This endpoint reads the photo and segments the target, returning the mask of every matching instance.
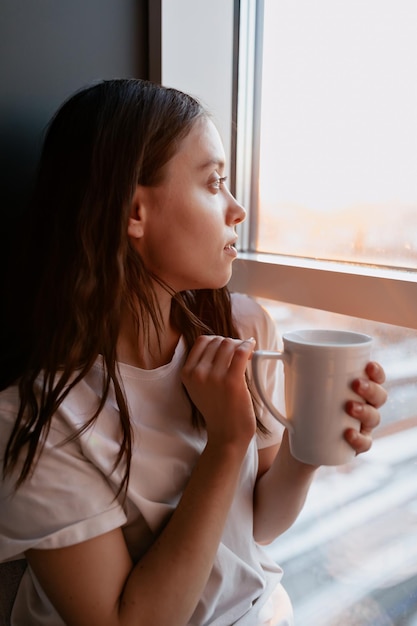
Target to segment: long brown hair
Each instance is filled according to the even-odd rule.
[[[207,113],[197,100],[186,94],[145,81],[122,79],[100,82],[75,94],[62,106],[49,125],[41,156],[37,184],[30,208],[25,238],[20,237],[20,276],[13,280],[15,292],[10,300],[8,331],[12,348],[4,350],[2,359],[6,367],[0,378],[1,389],[18,381],[20,396],[20,407],[6,451],[3,469],[5,474],[16,466],[19,455],[26,451],[17,484],[21,484],[30,473],[50,427],[54,413],[70,391],[88,372],[100,353],[104,364],[101,399],[95,412],[79,431],[84,431],[96,420],[106,401],[110,388],[114,389],[120,417],[120,449],[116,465],[124,458],[126,469],[120,489],[126,488],[129,474],[132,445],[131,423],[122,385],[117,373],[116,348],[123,306],[129,306],[144,334],[151,324],[159,329],[159,310],[153,286],[154,280],[129,242],[127,227],[132,197],[137,184],[155,185],[162,179],[163,169],[195,122]],[[232,316],[229,292],[224,289],[177,293],[173,298],[172,314],[190,349],[199,334],[208,333],[239,337]],[[194,422],[202,423],[197,410],[193,407]],[[34,390],[41,379],[41,392]]]

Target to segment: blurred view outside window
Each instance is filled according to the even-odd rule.
[[[417,267],[417,1],[411,0],[264,0],[264,12],[260,146],[259,219],[256,247],[258,251],[411,268]]]
[[[259,115],[259,182],[255,251],[368,265],[417,270],[417,0],[264,0],[264,22],[262,48],[262,88]],[[320,468],[303,511],[294,526],[268,548],[284,569],[284,584],[293,600],[297,626],[417,626],[417,331],[270,301],[261,301],[276,321],[279,334],[295,328],[324,327],[346,328],[368,333],[374,337],[373,357],[386,368],[389,399],[381,411],[382,419],[372,450],[342,468]],[[387,307],[396,305],[389,298],[387,285]]]

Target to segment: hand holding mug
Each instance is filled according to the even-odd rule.
[[[368,451],[372,444],[372,431],[379,425],[380,419],[380,415],[378,409],[387,401],[387,392],[382,386],[385,381],[385,373],[382,367],[376,362],[368,362],[365,368],[365,372],[366,376],[355,379],[352,383],[352,389],[360,396],[361,400],[348,400],[345,407],[346,411],[360,422],[360,429],[348,429],[344,434],[345,438],[355,451],[356,455]]]
[[[326,330],[306,330],[287,333],[283,336],[284,352],[255,351],[252,361],[255,385],[261,399],[270,411],[289,431],[291,454],[299,460],[312,465],[336,465],[348,462],[358,453],[366,451],[370,446],[372,429],[380,422],[377,408],[385,402],[386,393],[380,385],[385,378],[382,368],[376,364],[369,362],[372,340],[368,335],[348,331]],[[277,359],[284,363],[286,416],[282,414],[268,397],[264,388],[261,364],[265,359]]]

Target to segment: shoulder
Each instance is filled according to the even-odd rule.
[[[233,316],[239,331],[243,339],[254,337],[257,341],[257,347],[261,349],[273,349],[277,341],[277,332],[275,323],[266,309],[251,297],[245,294],[237,293],[231,293],[232,310]]]
[[[245,294],[239,293],[232,293],[231,295],[232,311],[234,319],[238,325],[257,324],[261,325],[267,322],[269,317],[270,317],[266,310],[253,298]]]
[[[94,426],[79,435],[79,430],[97,408],[97,395],[81,380],[57,409],[50,427],[42,442],[41,453],[37,455],[34,470],[17,489],[16,483],[25,455],[20,456],[16,465],[8,474],[0,479],[0,504],[2,511],[0,518],[0,561],[17,557],[30,548],[56,548],[78,543],[123,525],[126,521],[126,516],[115,494],[121,479],[119,469],[113,471],[119,450],[118,438],[119,434],[117,416],[105,408]],[[20,405],[20,400],[17,387],[11,387],[0,393],[0,464],[4,454]],[[108,416],[106,420],[101,419],[102,414]]]
[[[251,297],[244,294],[233,293],[231,296],[233,316],[242,338],[254,337],[256,341],[256,349],[265,350],[279,350],[279,341],[276,323],[267,310]],[[261,453],[261,473],[270,463],[271,459],[275,456],[277,447],[282,439],[282,427],[279,423],[269,412],[263,403],[260,403],[260,412],[259,416],[262,422],[271,433],[265,436],[258,432],[257,439],[257,445],[259,450],[264,448],[269,450]],[[265,384],[272,398],[276,392],[278,383],[277,370],[277,361],[270,360],[265,373]],[[248,370],[249,378],[252,379],[252,364],[248,363]]]

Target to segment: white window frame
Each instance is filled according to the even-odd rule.
[[[253,250],[253,231],[256,220],[254,195],[256,163],[252,161],[257,140],[252,122],[257,113],[257,93],[256,84],[257,70],[253,36],[259,24],[259,7],[262,11],[262,0],[161,0],[161,47],[161,82],[192,93],[200,98],[212,112],[225,144],[226,153],[230,164],[233,142],[234,66],[236,59],[234,28],[237,12],[240,6],[240,30],[237,120],[236,197],[248,210],[248,217],[240,233],[241,250],[235,263],[230,288],[250,295],[410,328],[417,329],[417,271],[359,265],[258,253]]]

